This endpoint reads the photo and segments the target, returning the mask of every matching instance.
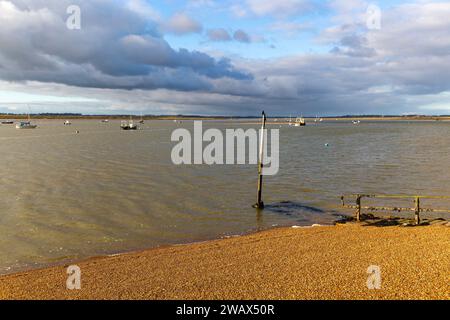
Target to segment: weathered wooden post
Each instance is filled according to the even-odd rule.
[[[264,138],[265,134],[264,134],[266,123],[266,115],[264,111],[262,113],[262,127],[260,135],[260,145],[259,154],[258,175],[257,200],[256,204],[252,207],[259,209],[264,209],[264,204],[262,200],[262,192],[263,174],[263,170],[264,142]]]
[[[415,199],[415,221],[416,225],[419,225],[420,223],[420,199],[421,198],[417,197]]]
[[[361,195],[358,194],[356,200],[357,211],[356,212],[356,219],[359,223],[361,219]]]

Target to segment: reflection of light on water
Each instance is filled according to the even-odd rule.
[[[119,122],[112,121],[107,125],[91,121],[73,121],[71,128],[47,120],[34,132],[21,132],[0,126],[0,165],[2,213],[0,219],[0,271],[9,272],[21,266],[91,256],[172,243],[190,242],[287,224],[306,225],[331,223],[342,212],[339,206],[339,196],[344,193],[362,192],[443,195],[450,195],[450,173],[446,169],[450,161],[448,139],[450,126],[426,123],[366,123],[362,126],[327,123],[298,129],[280,128],[280,171],[277,176],[265,178],[263,196],[267,209],[258,214],[251,208],[256,196],[256,168],[252,166],[173,166],[170,159],[171,148],[170,135],[173,129],[180,126],[191,128],[192,122],[174,123],[170,121],[146,121],[144,129],[130,134],[120,131]],[[205,122],[204,127],[230,128],[251,126],[217,122]]]

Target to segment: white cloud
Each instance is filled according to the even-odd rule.
[[[235,4],[230,7],[230,9],[234,16],[238,17],[239,18],[245,18],[243,17],[247,16],[247,11],[243,6],[239,4]]]
[[[185,13],[176,13],[170,18],[166,22],[162,23],[162,27],[164,31],[169,32],[176,34],[181,35],[192,33],[198,33],[202,32],[203,28],[201,24],[189,16]]]
[[[156,21],[161,19],[161,16],[159,12],[155,9],[147,2],[143,0],[127,0],[126,7],[130,10],[136,13],[145,17]]]
[[[280,0],[272,1],[250,0],[246,0],[246,3],[249,9],[255,14],[261,16],[269,15],[282,16],[289,16],[298,14],[310,8],[312,6],[308,0]]]

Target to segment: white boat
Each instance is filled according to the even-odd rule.
[[[73,124],[68,120],[67,119],[64,123],[64,125],[67,125],[65,126],[70,125]]]
[[[107,119],[105,119],[100,122],[104,123],[109,123],[109,120]]]
[[[306,124],[305,119],[302,117],[297,117],[295,121],[295,127],[305,126]]]
[[[316,122],[322,122],[323,120],[323,118],[319,118],[319,117],[317,114],[316,117],[314,121],[314,122],[318,123]]]
[[[359,120],[354,120],[351,122],[355,125],[357,125],[361,123],[361,121]]]
[[[137,130],[137,124],[136,126],[130,116],[130,120],[128,122],[126,121],[122,121],[121,124],[121,129],[124,130]]]
[[[292,126],[292,118],[290,115],[289,120],[289,126]]]

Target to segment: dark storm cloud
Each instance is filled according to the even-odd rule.
[[[228,77],[236,79],[251,79],[251,75],[235,68],[229,59],[216,59],[204,53],[184,49],[174,50],[163,38],[155,21],[140,11],[135,12],[123,3],[112,1],[80,1],[76,2],[81,8],[82,25],[80,30],[69,30],[66,26],[66,9],[74,1],[41,1],[16,0],[1,2],[0,19],[3,23],[0,32],[0,77],[5,80],[22,81],[28,80],[63,83],[69,85],[105,88],[166,88],[184,90],[208,90],[212,87],[207,80]],[[192,31],[194,27],[186,15],[178,15],[170,20],[171,25],[177,32]]]

